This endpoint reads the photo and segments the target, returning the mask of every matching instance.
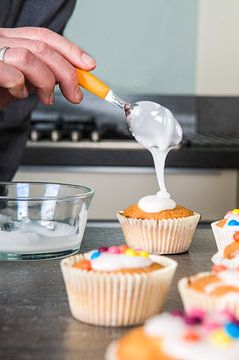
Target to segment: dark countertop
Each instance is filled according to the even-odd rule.
[[[111,148],[106,141],[98,144],[87,143],[79,144],[65,142],[61,143],[54,143],[46,142],[42,147],[41,142],[37,143],[29,144],[26,148],[21,165],[27,165],[32,166],[36,165],[49,166],[118,166],[149,167],[153,166],[153,162],[151,154],[146,150],[138,146],[131,141],[120,143],[115,141]],[[239,147],[198,147],[183,147],[178,150],[174,150],[169,153],[166,162],[166,167],[177,168],[204,168],[239,169]]]
[[[127,330],[118,328],[106,328],[87,325],[74,320],[71,316],[68,307],[65,289],[58,261],[24,262],[0,262],[1,275],[0,280],[0,358],[6,360],[81,360],[103,360],[106,347],[112,340],[117,338]],[[172,256],[178,263],[178,267],[165,309],[170,310],[182,307],[176,285],[179,278],[200,271],[207,271],[210,267],[210,257],[216,250],[215,244],[211,230],[203,229],[197,229],[190,252],[182,255]],[[110,227],[94,227],[90,226],[86,230],[81,250],[86,251],[103,245],[118,244],[123,242],[123,236],[120,228],[114,226]]]

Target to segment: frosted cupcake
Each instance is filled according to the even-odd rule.
[[[213,265],[211,272],[200,273],[196,275],[181,279],[179,282],[179,290],[185,309],[188,310],[200,307],[208,311],[219,310],[229,310],[236,316],[239,318],[239,269],[230,269],[223,265]]]
[[[195,230],[200,218],[200,214],[194,212],[182,206],[176,204],[170,208],[155,212],[151,212],[143,210],[140,202],[130,206],[123,211],[117,213],[127,245],[136,249],[141,248],[152,254],[173,254],[186,252],[189,248],[191,244]]]
[[[227,212],[224,218],[224,219],[214,222],[211,225],[216,242],[218,250],[223,252],[224,247],[232,242],[234,232],[239,231],[239,209],[237,208]]]
[[[165,313],[151,318],[147,320],[144,326],[130,331],[120,339],[109,346],[106,356],[106,360],[154,360],[158,359],[163,360],[238,360],[239,356],[239,321],[229,312],[215,312],[209,314],[200,309],[185,313],[178,312],[170,313]]]
[[[144,322],[146,318],[160,312],[166,299],[168,292],[177,264],[175,261],[161,256],[150,256],[144,251],[136,251],[124,245],[118,247],[114,246],[108,248],[104,247],[90,252],[83,255],[78,255],[62,260],[61,266],[68,296],[71,313],[77,319],[84,322],[97,325],[110,326],[123,326],[140,324]]]
[[[228,245],[224,248],[223,253],[222,251],[217,253],[212,257],[212,261],[214,264],[224,266],[231,269],[238,268],[239,270],[239,231],[238,231],[233,234],[233,241]]]

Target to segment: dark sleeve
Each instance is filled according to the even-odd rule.
[[[31,95],[28,99],[21,100],[17,100],[9,105],[2,111],[0,111],[0,181],[8,181],[12,179],[21,161],[30,128],[30,114],[38,102],[35,96]],[[76,0],[0,0],[0,27],[18,27],[29,26],[46,27],[61,34],[74,8]]]

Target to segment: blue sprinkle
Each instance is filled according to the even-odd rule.
[[[225,325],[225,330],[230,337],[237,339],[239,338],[239,325],[235,323],[231,322]]]
[[[239,221],[235,220],[230,220],[228,223],[229,226],[238,226],[239,225]]]
[[[93,252],[93,253],[90,258],[92,260],[100,256],[102,254],[98,251],[97,251]]]

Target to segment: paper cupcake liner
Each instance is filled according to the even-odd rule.
[[[236,258],[230,259],[224,258],[223,253],[221,252],[217,252],[216,255],[215,253],[211,259],[211,261],[216,265],[223,265],[230,269],[232,269],[239,268],[239,256],[234,257]]]
[[[124,217],[119,211],[117,215],[121,225],[125,240],[128,246],[135,249],[142,249],[151,254],[173,254],[186,252],[189,248],[197,225],[200,219],[201,215],[197,213],[191,216],[175,219],[153,220],[144,220]]]
[[[234,296],[234,295],[219,296],[215,296],[202,293],[193,289],[188,286],[188,278],[184,278],[179,281],[178,286],[179,291],[184,307],[186,311],[197,308],[199,308],[209,312],[220,310],[228,310],[238,318],[239,318],[239,295]],[[202,273],[195,276],[199,277],[207,275],[211,273]]]
[[[211,223],[211,227],[213,232],[217,247],[219,252],[224,250],[225,247],[233,241],[233,237],[234,231],[227,228],[228,227],[223,227],[217,226],[218,221]]]
[[[74,263],[84,258],[84,255],[78,255],[62,260],[61,266],[68,296],[71,313],[77,319],[83,322],[97,325],[110,326],[124,326],[140,324],[144,322],[147,318],[160,312],[166,299],[168,292],[177,264],[174,260],[159,256],[150,256],[153,262],[166,266],[161,269],[146,273],[131,273],[127,274],[121,273],[107,273],[81,270],[73,267]]]

